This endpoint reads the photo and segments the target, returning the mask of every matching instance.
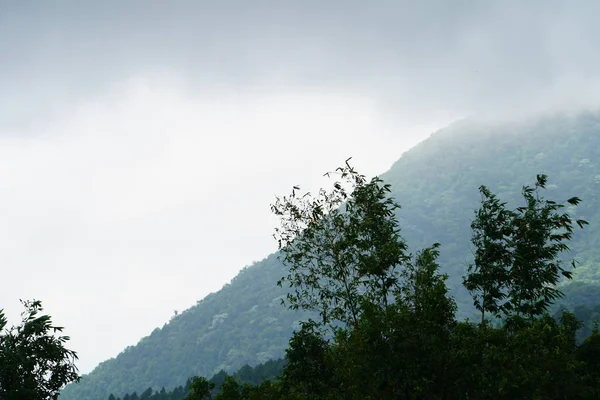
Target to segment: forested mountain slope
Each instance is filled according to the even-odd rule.
[[[537,174],[543,173],[549,176],[548,195],[555,199],[566,199],[570,196],[580,196],[583,201],[579,206],[569,208],[570,213],[591,223],[584,232],[577,232],[572,248],[580,264],[576,279],[584,281],[600,281],[600,249],[597,245],[600,234],[600,114],[582,113],[575,116],[558,115],[519,123],[489,123],[465,120],[438,132],[403,155],[382,178],[391,185],[395,197],[403,207],[399,215],[405,235],[412,249],[423,247],[435,241],[442,244],[441,263],[450,276],[450,285],[460,290],[461,277],[470,254],[470,224],[480,200],[477,187],[484,184],[509,203],[519,198],[522,185],[533,183]]]
[[[590,226],[576,236],[572,247],[575,255],[580,262],[575,279],[584,283],[571,286],[567,291],[573,300],[565,299],[565,304],[582,303],[592,305],[600,299],[590,287],[600,280],[600,247],[597,242],[600,236],[600,114],[582,113],[575,115],[558,115],[516,123],[496,123],[465,120],[433,134],[430,138],[404,154],[382,178],[392,185],[393,194],[402,206],[399,215],[404,234],[413,252],[434,242],[442,243],[439,262],[450,277],[449,282],[465,317],[470,315],[470,299],[461,288],[462,276],[470,259],[470,222],[479,203],[478,187],[484,183],[501,198],[510,201],[519,197],[522,185],[534,183],[536,174],[544,173],[549,175],[549,196],[557,200],[579,195],[584,202],[568,211],[590,222]],[[254,364],[283,355],[288,339],[301,316],[280,306],[280,299],[286,293],[274,283],[284,274],[274,254],[246,269],[219,292],[210,295],[116,357],[101,364],[78,384],[69,386],[60,397],[64,400],[105,400],[110,393],[140,392],[151,386],[171,388],[182,384],[192,375],[210,376],[222,369],[232,371],[247,363]]]

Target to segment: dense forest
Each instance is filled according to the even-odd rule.
[[[252,367],[247,364],[231,375],[227,374],[225,371],[221,371],[208,380],[208,384],[214,386],[210,393],[215,395],[218,394],[222,387],[227,382],[231,386],[231,379],[235,380],[236,384],[241,385],[259,385],[266,380],[274,378],[280,375],[284,367],[285,363],[285,359],[277,359],[268,361]],[[108,396],[108,400],[184,400],[189,395],[191,387],[194,381],[190,377],[185,384],[168,391],[164,387],[159,390],[155,390],[151,387],[140,393],[134,392],[124,394],[121,398],[112,394]]]
[[[448,297],[456,304],[450,337],[460,331],[464,343],[483,343],[493,336],[507,346],[518,346],[509,328],[503,324],[483,330],[461,323],[466,317],[476,321],[479,315],[462,281],[473,258],[470,224],[481,201],[478,186],[485,184],[511,207],[519,203],[522,187],[538,174],[546,174],[550,177],[545,187],[552,198],[562,202],[575,194],[584,201],[566,206],[570,216],[590,222],[584,232],[575,231],[566,257],[576,256],[579,263],[570,282],[562,281],[558,283],[566,295],[549,306],[548,311],[559,319],[527,325],[530,335],[537,329],[549,329],[568,341],[575,335],[576,343],[591,343],[583,340],[591,335],[600,302],[600,250],[595,244],[600,228],[600,114],[584,113],[575,115],[559,115],[511,124],[465,120],[440,131],[403,155],[381,178],[391,186],[390,196],[403,206],[393,211],[409,249],[425,249],[433,243],[441,243],[436,261],[440,266],[440,274],[447,274]],[[286,273],[277,253],[241,271],[237,277],[219,291],[208,296],[116,357],[101,364],[77,384],[69,385],[60,396],[64,399],[105,400],[110,394],[141,393],[149,387],[171,390],[182,385],[192,376],[212,376],[222,370],[231,373],[246,364],[254,365],[284,356],[294,332],[311,333],[301,329],[301,321],[317,316],[310,311],[290,310],[280,305],[290,288],[274,285]],[[586,324],[579,330],[561,320],[564,305]],[[470,348],[468,357],[501,357],[497,354],[481,354]],[[580,347],[573,345],[563,355],[576,358]],[[399,313],[398,318],[413,318]]]

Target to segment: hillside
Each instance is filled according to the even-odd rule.
[[[574,239],[573,250],[581,264],[577,270],[576,278],[580,283],[569,287],[570,298],[578,300],[564,299],[571,306],[580,302],[593,303],[591,284],[600,281],[600,250],[595,242],[600,233],[600,114],[584,113],[575,116],[559,115],[516,123],[494,123],[465,120],[435,133],[428,139],[404,154],[382,178],[392,185],[393,194],[403,207],[398,213],[403,231],[412,251],[435,242],[442,243],[440,263],[448,274],[463,317],[470,315],[470,301],[460,286],[469,254],[470,221],[479,201],[478,186],[485,183],[502,198],[509,201],[518,197],[522,185],[532,183],[539,172],[548,174],[552,198],[561,199],[576,195],[582,198],[583,204],[569,211],[589,221],[591,225]],[[135,346],[128,348],[116,357],[101,364],[79,384],[68,387],[60,398],[64,400],[105,400],[110,392],[118,396],[126,392],[141,391],[151,386],[155,388],[180,386],[192,375],[210,376],[222,369],[233,371],[247,363],[254,364],[282,355],[290,335],[301,316],[280,306],[280,300],[285,292],[274,284],[283,272],[274,254],[264,260],[244,269],[232,282],[174,318],[162,328],[157,328]]]

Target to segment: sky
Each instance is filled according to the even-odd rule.
[[[0,306],[15,324],[22,309],[18,299],[38,299],[71,339],[70,346],[80,354],[79,368],[84,374],[168,321],[175,311],[186,309],[233,278],[239,270],[277,250],[272,234],[277,222],[268,209],[276,196],[288,194],[294,184],[314,190],[324,183],[321,176],[351,157],[358,170],[369,175],[385,172],[404,151],[451,122],[471,115],[491,115],[505,118],[567,109],[596,108],[600,98],[600,28],[596,22],[600,1],[436,1],[277,0],[164,1],[0,0],[0,225]]]

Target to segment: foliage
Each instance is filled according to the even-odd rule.
[[[590,222],[584,233],[574,232],[570,252],[563,253],[565,259],[576,257],[578,261],[571,284],[564,281],[555,287],[566,294],[549,310],[553,316],[564,307],[584,320],[585,326],[577,333],[580,341],[591,333],[596,305],[600,303],[600,292],[596,283],[600,281],[600,248],[596,243],[600,233],[600,113],[580,113],[571,115],[556,115],[514,123],[486,123],[471,119],[459,122],[436,133],[407,152],[380,178],[391,185],[389,195],[403,205],[394,210],[407,245],[412,249],[426,249],[433,243],[442,243],[437,260],[442,275],[447,275],[446,286],[457,304],[456,319],[481,318],[481,313],[474,308],[472,298],[461,283],[469,265],[475,262],[469,240],[471,233],[469,223],[480,204],[477,188],[483,183],[500,198],[506,200],[506,209],[514,210],[522,199],[522,186],[539,173],[550,176],[544,191],[554,199],[567,199],[576,193],[584,201],[576,206],[566,204],[565,211],[574,219],[583,219]],[[233,281],[218,292],[210,295],[116,357],[101,364],[78,384],[68,386],[61,395],[62,400],[105,400],[110,393],[141,392],[150,386],[171,390],[185,384],[185,377],[198,375],[208,377],[223,369],[231,373],[245,364],[253,364],[283,356],[288,342],[300,320],[318,316],[278,306],[292,288],[273,285],[285,272],[274,254],[243,270]],[[575,311],[581,303],[590,310]]]
[[[583,376],[583,380],[586,388],[584,393],[587,398],[600,398],[600,333],[598,327],[598,320],[596,320],[594,328],[592,332],[576,350],[577,357],[581,362],[578,372]]]
[[[572,279],[572,272],[563,268],[562,261],[559,257],[562,253],[571,250],[567,243],[573,239],[575,222],[580,228],[589,223],[581,219],[573,220],[567,212],[559,212],[566,206],[553,201],[544,199],[539,196],[539,189],[546,189],[547,175],[538,175],[536,184],[534,188],[526,186],[522,189],[526,205],[516,209],[511,224],[512,230],[509,245],[512,249],[512,262],[507,279],[508,284],[507,291],[509,300],[504,307],[509,311],[519,315],[538,316],[547,310],[549,305],[562,295],[556,287],[562,277]],[[565,202],[572,206],[578,206],[581,200],[576,197],[571,197]],[[571,267],[575,267],[574,260]]]
[[[287,362],[283,372],[284,391],[289,393],[293,397],[298,397],[304,399],[318,399],[320,395],[330,386],[331,374],[327,365],[329,346],[326,340],[318,332],[317,325],[313,322],[302,324],[301,330],[296,331],[290,340],[290,346],[286,351],[286,358]]]
[[[510,240],[512,223],[510,220],[512,216],[510,211],[506,209],[506,203],[502,203],[487,187],[481,185],[480,190],[482,201],[481,206],[476,212],[476,219],[471,223],[472,235],[471,243],[475,246],[474,263],[468,266],[468,278],[465,278],[463,283],[466,289],[472,294],[474,305],[481,313],[481,321],[484,322],[486,311],[497,317],[501,317],[501,312],[506,306],[505,299],[507,295],[505,291],[511,260],[510,247],[508,241]]]
[[[51,317],[47,315],[39,315],[43,310],[41,301],[21,301],[25,308],[22,314],[22,320],[20,324],[11,328],[6,328],[7,322],[2,310],[0,310],[0,399],[12,400],[51,399],[56,399],[60,391],[67,383],[79,380],[75,363],[77,356],[75,352],[64,347],[69,338],[65,336],[56,336],[56,333],[62,332],[64,328],[53,325]]]
[[[573,237],[575,223],[581,228],[589,223],[581,219],[574,220],[568,213],[559,211],[566,205],[542,198],[538,190],[546,188],[547,179],[546,175],[538,175],[535,187],[523,186],[522,194],[527,205],[509,211],[487,187],[481,186],[482,203],[471,226],[473,231],[472,242],[475,247],[475,263],[468,267],[468,276],[464,281],[465,287],[473,293],[474,305],[481,312],[483,324],[486,310],[498,317],[510,317],[514,315],[540,316],[558,298],[563,294],[556,286],[562,277],[572,279],[572,272],[563,268],[563,263],[559,256],[571,249],[567,244]],[[578,206],[581,200],[575,196],[565,202],[572,206]]]
[[[189,385],[188,394],[184,400],[207,400],[211,398],[211,392],[214,388],[215,384],[202,377],[192,377]]]
[[[197,376],[189,378],[184,385],[178,386],[168,391],[163,387],[158,391],[148,387],[140,396],[136,392],[126,393],[120,398],[111,393],[107,400],[132,400],[136,399],[153,400],[182,400],[209,399],[213,398],[224,400],[229,397],[244,396],[251,398],[258,390],[267,394],[272,388],[269,379],[280,375],[286,362],[283,358],[276,360],[271,360],[253,367],[246,365],[230,376],[222,370],[209,379]],[[249,394],[249,388],[253,388],[254,392]]]
[[[276,228],[275,238],[278,242],[282,263],[289,274],[278,283],[288,282],[293,291],[286,296],[291,308],[316,311],[326,326],[338,322],[357,326],[365,304],[373,301],[383,305],[387,303],[391,290],[398,285],[398,267],[409,259],[404,241],[400,236],[397,220],[392,217],[399,206],[389,195],[391,188],[376,177],[369,181],[351,167],[347,160],[346,165],[335,170],[341,182],[335,182],[331,191],[320,190],[317,196],[311,196],[309,192],[301,196],[296,195],[296,186],[289,197],[278,198],[271,208],[281,221],[281,228]]]
[[[339,314],[352,316],[333,328],[335,334],[331,342],[326,341],[318,329],[330,323],[325,317],[320,323],[310,320],[291,338],[288,360],[281,377],[281,398],[324,399],[435,399],[447,398],[508,399],[520,398],[543,399],[584,398],[597,393],[595,364],[597,327],[583,345],[578,345],[576,334],[583,324],[571,313],[565,310],[558,321],[545,312],[561,292],[552,287],[558,283],[559,273],[569,279],[573,276],[561,267],[560,253],[569,250],[567,243],[573,238],[573,222],[568,214],[558,212],[564,205],[540,197],[536,189],[545,187],[546,177],[538,174],[535,188],[523,187],[526,205],[509,212],[486,187],[481,187],[482,205],[472,226],[474,243],[478,248],[475,268],[470,268],[464,284],[471,290],[482,292],[474,298],[482,313],[482,322],[478,327],[468,322],[458,323],[454,318],[454,302],[449,296],[445,283],[447,276],[439,273],[438,243],[418,253],[414,263],[406,256],[393,265],[382,264],[386,270],[401,269],[393,278],[396,285],[383,294],[380,287],[364,285],[361,292],[352,292],[361,313],[355,314],[346,301]],[[335,299],[348,297],[345,271],[351,268],[359,283],[367,270],[358,257],[353,265],[342,265],[342,273],[330,274],[338,260],[318,248],[329,246],[330,242],[319,240],[323,237],[343,236],[344,224],[320,226],[313,221],[296,230],[305,213],[296,211],[293,195],[273,210],[280,216],[280,209],[293,210],[283,218],[283,227],[278,233],[292,249],[288,254],[293,254],[290,279],[297,292],[289,297],[290,307],[336,304]],[[387,232],[388,236],[377,234],[359,236],[362,244],[386,261],[386,253],[405,254],[406,246],[395,228]],[[483,323],[483,316],[486,309],[504,313],[505,318],[497,328]],[[363,231],[360,226],[370,224],[367,213],[355,218],[352,231]],[[386,196],[365,196],[372,203],[386,203]],[[339,208],[339,212],[354,217],[351,207]],[[384,216],[396,227],[395,216],[391,213]],[[393,295],[393,303],[376,300]],[[306,195],[308,204],[323,206]],[[566,202],[576,206],[580,199],[572,198]],[[316,298],[322,302],[305,302],[306,298]],[[587,222],[577,219],[577,223],[581,228]],[[352,202],[354,193],[347,198],[347,204]],[[376,193],[376,186],[365,189]],[[349,249],[355,247],[350,236]],[[341,171],[352,170],[348,165]]]

